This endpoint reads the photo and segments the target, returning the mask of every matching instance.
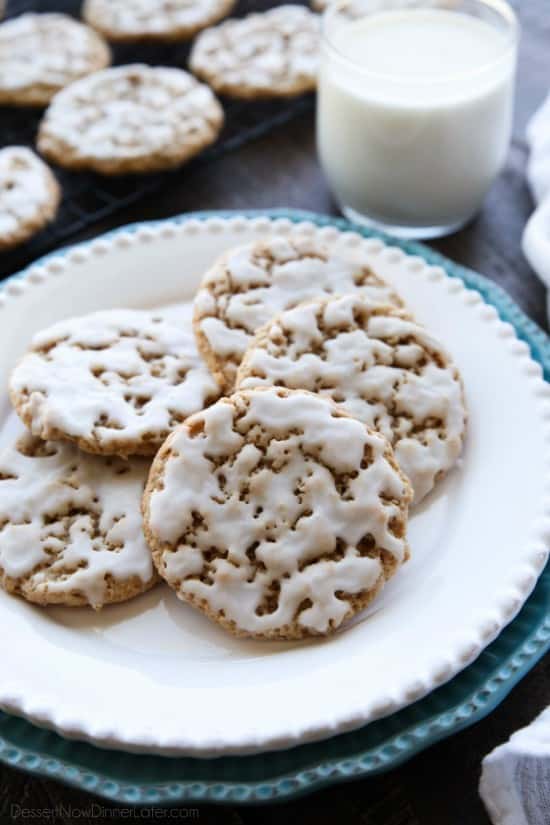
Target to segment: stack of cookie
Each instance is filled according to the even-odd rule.
[[[146,173],[177,168],[217,140],[224,123],[224,110],[213,92],[242,99],[293,96],[315,89],[319,40],[319,17],[304,6],[286,5],[213,26],[233,10],[234,0],[87,0],[83,5],[84,24],[62,14],[24,14],[0,25],[0,105],[48,106],[38,130],[37,149],[48,161],[71,170],[88,170],[105,175]],[[0,150],[0,251],[26,240],[55,217],[60,199],[60,188],[48,167],[28,149],[10,147]],[[191,74],[181,68],[153,67],[140,63],[109,68],[111,52],[105,38],[115,42],[166,42],[190,39],[200,31],[190,55]]]
[[[28,431],[21,424],[6,436],[8,442],[0,458],[0,580],[6,589],[39,604],[89,605],[98,608],[108,603],[123,601],[151,587],[157,579],[143,533],[140,503],[151,460],[145,459],[156,452],[172,428],[219,397],[217,385],[202,362],[194,344],[189,309],[182,306],[165,313],[127,310],[104,311],[56,324],[35,337],[30,348],[13,371],[10,384],[11,401]]]
[[[204,276],[193,305],[154,312],[114,310],[60,323],[37,336],[11,376],[10,396],[22,422],[0,456],[0,580],[5,588],[34,602],[100,605],[131,598],[162,577],[179,596],[232,632],[250,637],[293,639],[330,633],[367,605],[408,558],[407,521],[409,506],[422,500],[460,456],[466,419],[460,375],[441,345],[407,313],[398,295],[361,260],[344,258],[314,240],[295,237],[272,237],[227,251]]]

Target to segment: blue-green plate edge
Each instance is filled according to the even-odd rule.
[[[512,689],[550,648],[550,569],[548,565],[520,613],[471,665],[446,684],[397,713],[352,732],[286,750],[250,756],[207,759],[159,757],[99,749],[89,744],[70,740],[36,726],[23,719],[0,712],[0,762],[45,777],[51,777],[114,802],[135,805],[177,805],[183,803],[259,804],[298,797],[327,785],[387,771],[411,758],[414,754],[480,720],[498,706]],[[479,274],[454,263],[421,243],[398,240],[377,232],[358,227],[342,219],[297,210],[275,209],[269,210],[195,212],[160,221],[141,222],[115,229],[106,235],[135,231],[142,226],[211,218],[254,217],[283,218],[296,222],[309,221],[318,226],[333,226],[343,231],[354,231],[366,237],[377,237],[446,270],[449,275],[462,279],[469,288],[477,290],[498,312],[500,317],[514,326],[519,337],[529,344],[533,358],[541,364],[546,380],[550,380],[550,339],[500,287]],[[47,255],[30,266],[67,253],[67,248]],[[26,274],[26,269],[0,284]]]

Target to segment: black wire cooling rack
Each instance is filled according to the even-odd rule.
[[[307,95],[288,101],[247,102],[223,99],[226,120],[224,130],[216,143],[190,163],[178,170],[160,174],[106,177],[90,173],[70,172],[58,167],[54,170],[63,190],[63,198],[56,220],[26,243],[4,253],[0,253],[0,278],[17,271],[33,260],[58,246],[68,243],[75,234],[159,189],[177,176],[183,179],[188,170],[207,164],[249,141],[272,130],[312,107],[312,95]],[[173,44],[124,44],[113,46],[113,62],[117,64],[143,62],[153,65],[168,65],[186,67],[189,50],[189,43]],[[34,147],[36,133],[43,109],[18,107],[0,107],[0,147],[17,144]],[[6,18],[30,11],[48,12],[59,11],[78,17],[82,0],[7,0]],[[233,16],[242,16],[253,10],[262,10],[279,4],[266,0],[239,0]]]

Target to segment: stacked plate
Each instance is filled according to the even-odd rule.
[[[48,257],[5,283],[0,298],[0,378],[5,388],[9,371],[34,332],[62,318],[116,306],[149,307],[192,298],[203,271],[217,254],[233,245],[272,233],[316,235],[343,249],[363,248],[375,271],[395,286],[415,315],[443,341],[463,375],[470,418],[464,461],[412,515],[410,525],[411,561],[360,621],[326,642],[274,643],[235,639],[178,603],[170,591],[159,587],[136,600],[95,613],[61,607],[40,611],[5,593],[0,594],[2,680],[0,684],[0,759],[28,770],[55,777],[114,800],[154,804],[193,800],[255,802],[299,794],[334,781],[384,770],[491,711],[550,645],[550,573],[543,573],[550,533],[550,392],[542,374],[550,370],[550,341],[497,286],[419,245],[395,242],[356,229],[345,222],[308,214],[279,212],[199,214],[163,222],[133,226]],[[5,419],[9,404],[3,395],[0,411]]]

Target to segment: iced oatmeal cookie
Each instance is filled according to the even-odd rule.
[[[179,596],[237,635],[274,639],[291,639],[328,634],[367,605],[409,554],[406,538],[407,511],[412,492],[385,438],[343,412],[329,400],[306,392],[272,388],[239,392],[194,415],[172,433],[155,458],[144,495],[144,527],[157,570]]]
[[[0,25],[0,104],[31,106],[46,106],[53,96],[61,89],[84,76],[104,68],[111,62],[110,50],[101,36],[93,29],[63,14],[51,13],[39,14],[29,13],[10,19]]]
[[[202,29],[217,22],[230,13],[236,0],[86,0],[83,9],[83,17],[92,26],[103,34],[107,39],[118,42],[147,41],[176,41],[189,39]]]
[[[38,144],[39,151],[50,160],[70,169],[88,169],[104,174],[144,173],[173,168],[184,163],[215,141],[223,125],[223,109],[209,88],[181,69],[134,64],[114,67],[82,79],[56,95],[46,112],[39,127]]]
[[[61,190],[54,175],[46,164],[28,148],[21,146],[11,146],[0,150],[0,252],[27,240],[55,218],[60,200]]]
[[[36,335],[30,348],[13,371],[10,381],[10,396],[16,411],[33,434],[44,439],[59,439],[72,441],[90,453],[126,455],[153,455],[171,430],[193,412],[201,410],[219,396],[219,390],[197,351],[186,308],[182,306],[180,322],[177,309],[166,316],[163,311],[107,310],[60,322]]]
[[[210,84],[217,93],[239,98],[259,98],[288,97],[314,90],[316,86],[319,43],[320,35],[319,18],[305,7],[296,5],[282,5],[265,12],[251,14],[242,19],[229,20],[200,34],[193,47],[190,59],[190,68],[198,76]]]
[[[237,387],[241,389],[273,385],[310,390],[330,398],[347,412],[383,434],[393,446],[396,459],[411,482],[417,504],[456,462],[461,452],[466,422],[466,412],[461,379],[458,370],[440,343],[403,311],[374,304],[358,293],[304,304],[281,314],[257,332],[241,364],[237,378]]]
[[[11,443],[0,452],[0,584],[9,592],[21,595],[29,601],[43,605],[58,604],[70,606],[89,605],[97,609],[109,603],[125,601],[148,589],[158,580],[143,533],[140,503],[149,463],[142,459],[126,460],[88,455],[79,451],[74,445],[42,441],[20,428]]]
[[[199,349],[225,392],[229,392],[233,387],[238,366],[255,331],[278,313],[305,301],[324,296],[357,291],[361,291],[373,300],[402,306],[401,298],[361,260],[347,260],[313,239],[272,237],[229,250],[218,259],[204,277],[195,299],[194,323]]]

